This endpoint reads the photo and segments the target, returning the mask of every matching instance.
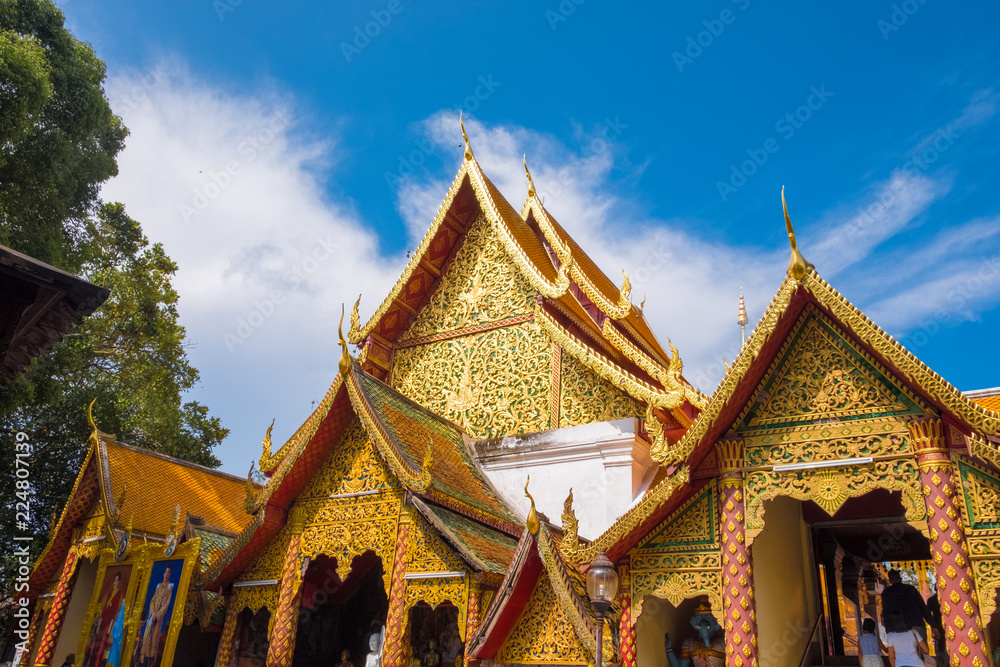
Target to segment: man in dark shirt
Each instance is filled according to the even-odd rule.
[[[923,640],[927,640],[925,621],[935,628],[935,620],[929,610],[918,590],[911,585],[902,583],[901,575],[898,570],[893,569],[888,572],[888,578],[890,585],[882,592],[882,607],[886,618],[896,614],[901,615],[908,626],[917,631]]]

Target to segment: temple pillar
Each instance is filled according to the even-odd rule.
[[[41,641],[34,662],[35,667],[50,667],[53,655],[73,589],[74,577],[79,558],[75,551],[71,548],[65,559],[48,618],[46,622]]]
[[[467,611],[467,618],[466,627],[464,633],[465,657],[464,665],[470,665],[474,659],[469,655],[468,650],[470,642],[479,628],[481,613],[482,592],[479,583],[473,579],[470,578]]]
[[[24,642],[25,649],[18,662],[14,663],[13,667],[19,667],[19,665],[28,665],[31,653],[33,648],[41,626],[41,619],[45,614],[46,606],[42,600],[37,600],[34,611],[31,618],[27,636]]]
[[[981,621],[974,581],[969,568],[968,551],[960,504],[956,500],[956,494],[962,492],[954,474],[947,449],[942,422],[938,419],[925,419],[912,420],[909,425],[910,436],[917,458],[921,486],[927,512],[927,522],[942,617],[951,665],[972,665],[976,667],[985,667],[990,664],[985,654]]]
[[[304,517],[300,508],[293,507],[289,521],[291,526],[291,536],[285,555],[280,585],[279,597],[272,625],[266,663],[267,667],[291,667],[294,653],[302,588],[303,565],[300,561],[300,548]]]
[[[619,590],[621,613],[619,621],[620,653],[620,667],[637,667],[637,654],[635,628],[631,615],[632,600],[630,582],[630,558],[626,556],[619,561],[618,572],[620,585]]]
[[[227,601],[226,615],[221,635],[215,663],[215,667],[228,667],[232,664],[234,656],[233,652],[240,611],[237,607],[236,595],[232,593]]]
[[[404,653],[403,648],[404,630],[407,623],[405,605],[406,590],[407,550],[412,520],[406,510],[401,512],[396,541],[389,599],[388,617],[386,623],[386,634],[381,663],[382,667],[404,667]]]
[[[716,442],[716,447],[719,463],[719,492],[722,541],[724,626],[728,667],[758,667],[758,647],[755,597],[751,549],[747,545],[745,535],[745,503],[742,468],[744,460],[744,444],[741,438]]]

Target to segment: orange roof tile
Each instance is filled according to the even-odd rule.
[[[107,450],[113,496],[118,497],[127,482],[128,487],[124,504],[120,509],[122,523],[126,523],[134,516],[133,530],[165,535],[169,531],[173,508],[180,504],[181,511],[202,517],[209,526],[236,533],[242,530],[252,518],[244,509],[245,481],[235,476],[153,452],[115,442],[108,442]]]
[[[998,390],[993,395],[973,395],[969,398],[976,404],[985,409],[1000,412],[1000,390]]]

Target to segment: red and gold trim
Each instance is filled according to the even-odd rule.
[[[619,601],[622,611],[619,621],[620,651],[620,667],[637,667],[637,653],[635,629],[632,619],[632,598],[630,584],[630,560],[627,555],[619,562],[618,569],[619,579],[621,583],[619,591]]]
[[[758,667],[758,649],[755,596],[751,550],[746,541],[745,530],[745,500],[743,488],[743,476],[740,471],[744,457],[743,441],[736,439],[716,442],[720,474],[720,513],[722,533],[723,591],[723,611],[727,658],[727,667]]]
[[[302,524],[302,514],[300,508],[293,508],[290,520],[292,524],[292,535],[286,551],[282,572],[278,604],[272,626],[266,664],[270,667],[291,667],[294,654],[298,624],[299,608],[301,603],[303,566],[300,562],[300,553]]]
[[[473,664],[474,659],[469,652],[469,647],[472,639],[478,630],[480,623],[482,593],[480,585],[475,580],[471,580],[469,587],[468,605],[466,627],[464,630],[465,650],[465,665]]]
[[[51,663],[58,638],[70,599],[72,593],[76,568],[80,557],[71,549],[67,555],[61,573],[50,611],[35,660],[35,667],[48,667]]]
[[[974,581],[969,568],[967,545],[960,505],[956,500],[957,486],[951,462],[946,453],[947,446],[941,421],[921,419],[909,423],[911,440],[916,450],[922,491],[928,516],[928,527],[942,617],[951,665],[971,665],[975,667],[986,667],[989,663],[982,635],[982,623]]]
[[[405,606],[407,561],[406,556],[410,533],[412,526],[405,511],[400,518],[392,573],[385,641],[382,653],[382,667],[404,667],[404,659],[403,642],[406,623],[406,611]]]
[[[240,611],[237,607],[235,596],[231,595],[229,599],[226,601],[227,605],[226,615],[221,635],[215,663],[215,667],[230,667],[233,661],[233,652]]]

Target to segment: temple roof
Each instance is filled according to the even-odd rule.
[[[173,508],[178,505],[185,511],[204,520],[205,526],[233,533],[239,532],[249,521],[242,502],[245,480],[226,473],[118,442],[110,442],[106,445],[113,497],[119,497],[127,484],[126,501],[119,511],[124,520],[132,518],[134,532],[143,532],[163,537],[169,533]]]
[[[459,426],[431,412],[367,373],[359,361],[350,359],[343,367],[327,394],[308,420],[277,453],[271,455],[266,445],[263,459],[271,478],[253,501],[255,516],[226,549],[218,555],[201,583],[214,590],[227,586],[283,527],[293,502],[340,441],[347,427],[357,417],[382,459],[409,494],[413,504],[453,549],[476,571],[497,575],[507,566],[503,561],[513,553],[513,536],[520,532],[519,522],[490,483],[469,450],[469,437]]]
[[[107,299],[109,290],[92,284],[82,279],[0,244],[0,291],[4,296],[0,309],[0,384],[5,384],[25,369],[32,358],[50,348],[70,331],[72,326],[80,323]]]
[[[993,388],[965,392],[965,395],[975,403],[985,409],[1000,413],[1000,386]]]
[[[38,559],[32,574],[33,590],[41,590],[58,569],[71,544],[73,532],[97,511],[97,517],[106,516],[120,531],[130,524],[132,535],[163,539],[174,529],[187,528],[188,537],[199,535],[207,538],[202,544],[202,561],[206,561],[211,549],[224,546],[249,523],[251,518],[243,509],[244,480],[226,473],[116,441],[113,436],[101,433],[95,429],[86,457],[62,513],[52,531],[48,545]],[[188,519],[178,526],[171,525],[177,508],[186,513]]]
[[[585,366],[649,407],[647,417],[656,415],[663,427],[649,430],[662,441],[674,442],[691,422],[707,399],[685,382],[676,349],[666,353],[640,310],[631,304],[627,276],[620,290],[543,206],[532,190],[519,214],[483,172],[474,157],[464,160],[432,224],[395,285],[364,326],[356,309],[352,312],[349,340],[366,350],[365,370],[383,377],[390,363],[377,348],[391,349],[429,298],[480,212],[496,233],[506,254],[538,295],[534,317],[546,335]]]

